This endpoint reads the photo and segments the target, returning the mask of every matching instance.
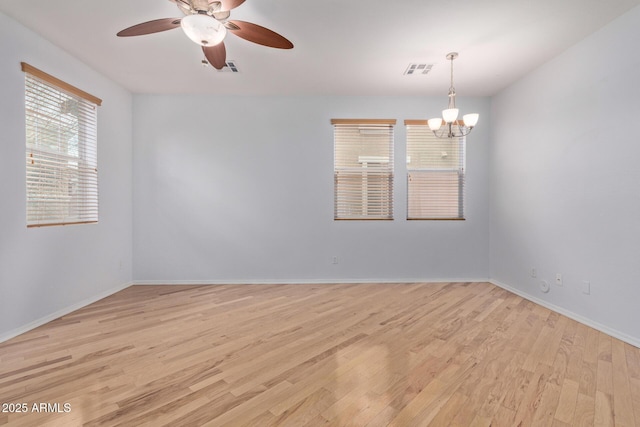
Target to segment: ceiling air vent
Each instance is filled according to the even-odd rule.
[[[235,61],[233,60],[230,60],[226,61],[225,66],[221,68],[223,69],[217,70],[219,72],[223,72],[238,73],[239,71],[238,67]]]
[[[404,75],[405,75],[428,74],[432,68],[434,64],[427,64],[423,63],[419,64],[413,63],[407,67],[404,73]]]

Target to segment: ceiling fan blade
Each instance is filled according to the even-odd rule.
[[[170,30],[179,27],[180,25],[181,18],[165,18],[141,23],[125,29],[117,33],[117,36],[122,37],[136,36],[150,34]]]
[[[222,4],[221,10],[230,10],[235,8],[239,6],[244,3],[245,0],[220,0]]]
[[[259,25],[248,22],[236,20],[232,21],[227,21],[238,27],[238,29],[228,28],[232,33],[246,40],[269,47],[284,49],[292,49],[294,46],[289,40],[275,32]]]
[[[218,44],[213,46],[203,46],[202,48],[205,56],[208,62],[215,68],[219,70],[223,68],[226,64],[226,49],[223,41]]]

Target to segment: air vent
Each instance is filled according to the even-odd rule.
[[[404,75],[408,75],[427,74],[429,73],[433,66],[433,64],[429,64],[421,63],[422,64],[411,63],[407,68],[404,73]]]
[[[234,60],[228,60],[223,68],[219,70],[216,71],[221,72],[223,72],[238,73],[239,71],[237,64]]]

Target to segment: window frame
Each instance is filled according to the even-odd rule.
[[[395,174],[394,169],[394,127],[396,123],[396,119],[331,119],[334,130],[334,221],[355,220],[367,221],[374,220],[380,220],[385,221],[394,219],[394,185]],[[373,135],[383,136],[374,142],[382,147],[381,140],[386,139],[386,156],[381,152],[369,153],[364,150],[362,144],[366,139],[366,134]],[[352,165],[346,166],[349,161],[344,153],[347,148],[352,151],[351,160]],[[359,138],[347,137],[345,133],[359,131]],[[354,189],[360,188],[361,197],[355,196]],[[356,167],[355,162],[362,166]],[[373,208],[373,214],[368,210]],[[375,201],[370,203],[371,198]]]
[[[462,137],[452,138],[458,143],[457,152],[457,156],[458,160],[455,167],[411,167],[409,159],[412,151],[411,143],[419,137],[416,135],[411,136],[411,128],[418,128],[423,132],[430,137],[424,143],[435,140],[444,141],[450,138],[443,138],[431,137],[432,133],[429,128],[427,120],[405,120],[405,132],[407,156],[407,220],[433,220],[438,221],[443,220],[462,221],[466,220],[465,214],[466,210],[465,194],[466,180],[466,137]],[[457,199],[457,215],[436,215],[432,211],[443,210],[451,207],[445,204],[438,205],[428,213],[423,215],[417,215],[412,207],[412,195],[418,192],[424,194],[425,190],[434,189],[425,187],[412,189],[412,178],[416,178],[421,175],[424,177],[433,174],[455,174],[457,177],[457,186],[439,187],[435,187],[435,192],[441,193],[452,188],[457,188],[457,193],[453,198]],[[442,183],[447,180],[441,180]],[[415,180],[413,180],[415,187]]]
[[[102,100],[22,61],[21,66],[25,76],[25,84],[26,218],[28,228],[77,224],[97,223],[99,218],[97,151],[97,108],[102,104]]]

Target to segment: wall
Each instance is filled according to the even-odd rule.
[[[0,13],[0,126],[2,133],[0,154],[0,342],[24,331],[121,288],[132,281],[132,195],[131,191],[132,141],[132,95],[36,34]],[[22,60],[103,99],[103,105],[98,112],[98,142],[100,219],[98,224],[58,227],[26,228],[24,76],[19,67]]]
[[[640,346],[640,191],[640,147],[636,125],[640,112],[638,74],[640,66],[640,49],[630,46],[630,41],[640,39],[640,7],[632,10],[497,95],[492,101],[491,192],[491,276],[494,281]],[[540,292],[538,285],[543,278],[552,284],[548,294]],[[582,293],[582,281],[590,281],[590,296]],[[563,274],[563,286],[555,285],[555,273]],[[530,277],[530,268],[537,268],[537,278]]]
[[[486,280],[488,276],[488,155],[489,99],[458,99],[465,112],[478,111],[482,122],[467,139],[467,221],[406,221],[406,180],[404,119],[416,119],[441,111],[445,98],[320,97],[260,97],[162,96],[135,95],[134,100],[134,278],[137,282],[158,283],[297,282],[451,280]],[[398,118],[396,129],[395,221],[333,221],[333,131],[330,118]],[[338,257],[338,264],[332,264],[334,255]]]

